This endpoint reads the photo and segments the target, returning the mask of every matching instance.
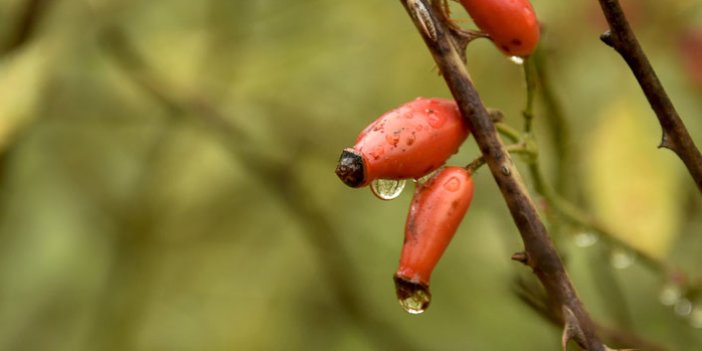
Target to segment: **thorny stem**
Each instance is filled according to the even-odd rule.
[[[529,171],[533,181],[535,189],[546,201],[553,210],[562,218],[583,229],[588,229],[600,235],[603,240],[612,245],[626,250],[634,254],[637,259],[653,271],[662,274],[685,274],[675,267],[630,245],[586,211],[564,197],[561,193],[563,189],[560,183],[556,185],[556,189],[549,187],[535,157],[529,160]],[[570,133],[562,108],[550,84],[547,73],[543,48],[541,47],[524,63],[533,62],[533,72],[525,68],[527,80],[530,72],[534,74],[532,84],[527,83],[527,100],[525,109],[523,113],[526,119],[526,115],[534,116],[532,101],[538,88],[549,118],[549,124],[553,129],[550,134],[559,160],[559,178],[565,178],[565,169],[571,166],[570,146],[566,142]],[[513,134],[515,130],[507,125],[497,129],[504,134]],[[699,283],[695,282],[690,284],[694,288]],[[521,139],[512,139],[516,143]]]
[[[595,332],[594,325],[579,299],[541,219],[516,167],[501,140],[489,115],[469,77],[467,70],[444,22],[437,20],[434,7],[426,0],[401,0],[435,60],[464,117],[469,121],[475,139],[508,206],[514,221],[521,234],[527,256],[526,263],[530,266],[545,288],[550,298],[551,308],[556,309],[564,322],[567,316],[571,316],[565,329],[578,331],[569,335],[583,348],[590,351],[604,351],[605,349]],[[435,4],[440,5],[436,0]]]
[[[602,41],[616,50],[626,62],[632,71],[644,93],[651,107],[656,114],[663,131],[662,141],[659,147],[664,147],[673,151],[682,160],[696,184],[700,192],[702,192],[702,155],[695,145],[687,130],[638,41],[630,26],[618,0],[598,0],[609,25],[610,29],[601,36]]]
[[[633,254],[644,264],[654,271],[660,273],[680,273],[665,262],[633,247],[620,239],[610,230],[587,212],[569,201],[556,191],[548,186],[534,153],[528,164],[529,170],[536,192],[543,196],[550,208],[554,210],[558,216],[584,229],[589,229],[600,235],[609,244],[622,248]],[[560,131],[567,131],[568,129],[558,103],[547,80],[542,61],[543,57],[542,52],[538,51],[535,56],[529,59],[534,59],[534,71],[535,75],[533,84],[527,84],[527,102],[523,113],[526,119],[526,115],[534,116],[532,99],[535,95],[537,84],[543,96],[545,94],[545,103],[550,106],[551,113],[556,114],[551,121],[559,125],[553,132]],[[511,127],[506,125],[497,129],[504,134],[508,133],[512,134],[516,131]],[[562,148],[564,140],[560,138],[560,142],[556,144]],[[549,218],[549,220],[557,220],[560,218]],[[514,139],[515,144],[520,139]],[[528,133],[525,137],[529,137]]]
[[[539,290],[532,286],[524,279],[517,278],[514,287],[514,292],[520,299],[548,322],[557,325],[561,323],[558,316],[546,307],[544,303],[545,297]],[[637,345],[638,350],[655,351],[667,351],[667,348],[663,346],[632,333],[625,330],[606,327],[600,324],[595,323],[595,327],[599,335],[601,335],[609,342],[615,345]]]

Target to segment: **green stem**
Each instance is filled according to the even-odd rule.
[[[535,150],[527,144],[522,142],[517,143],[505,146],[506,151],[511,154],[521,154],[530,156],[535,157]],[[480,168],[485,164],[485,160],[483,156],[480,156],[464,167],[466,169],[473,174]]]
[[[526,85],[526,102],[525,107],[522,113],[525,121],[524,128],[524,132],[527,134],[531,134],[532,130],[532,123],[534,116],[533,107],[534,109],[534,94],[536,82],[535,66],[534,59],[527,57],[525,60],[523,65]]]
[[[503,122],[499,122],[494,124],[498,132],[506,137],[515,143],[523,142],[523,136],[521,132],[514,128]]]

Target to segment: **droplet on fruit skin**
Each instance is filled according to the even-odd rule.
[[[381,146],[379,146],[375,148],[368,153],[374,160],[376,160],[383,156],[384,153],[385,155],[385,149]]]
[[[396,293],[400,306],[407,312],[411,314],[421,314],[427,309],[431,301],[431,294],[429,290],[429,287],[422,284],[409,281],[398,276],[394,276],[394,280],[396,288]]]
[[[383,131],[385,123],[385,122],[383,119],[382,121],[376,122],[372,129],[374,131]]]
[[[385,138],[387,143],[392,146],[395,147],[396,147],[400,140],[400,137],[398,132],[395,132],[391,134],[386,134]]]
[[[383,179],[377,179],[372,182],[370,187],[373,194],[378,198],[382,200],[392,200],[400,196],[406,184],[406,180],[402,179],[401,180]]]
[[[454,192],[458,190],[460,187],[460,180],[456,177],[452,177],[446,181],[443,185],[446,190],[450,192]]]
[[[414,145],[414,141],[417,140],[417,132],[413,131],[408,135],[407,134],[407,139],[405,139],[405,144],[406,142],[407,146],[412,146],[413,143]]]
[[[428,117],[428,121],[429,125],[433,128],[438,129],[442,127],[446,121],[446,116],[445,116],[441,114],[431,113]]]

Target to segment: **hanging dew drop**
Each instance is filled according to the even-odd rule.
[[[373,194],[378,198],[382,200],[392,200],[398,197],[402,192],[406,184],[406,180],[403,179],[401,180],[377,179],[372,182],[370,187]]]
[[[597,235],[591,232],[581,232],[577,234],[576,234],[574,238],[575,245],[579,247],[584,248],[592,246],[597,243],[598,239],[599,239]]]
[[[524,58],[517,56],[511,56],[509,59],[514,63],[518,65],[522,65],[524,62]]]
[[[412,282],[396,276],[394,278],[396,288],[396,292],[399,304],[405,311],[411,314],[421,314],[427,309],[431,301],[431,294],[428,287],[422,284]]]
[[[617,269],[625,269],[630,267],[635,261],[635,255],[631,252],[620,249],[616,249],[612,251],[610,258],[610,262],[613,267]]]

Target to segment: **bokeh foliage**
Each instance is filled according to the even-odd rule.
[[[417,96],[449,96],[426,50],[398,1],[192,1],[74,0],[49,2],[28,42],[0,56],[0,350],[382,350],[388,349],[557,350],[561,333],[515,295],[515,277],[531,281],[534,277],[508,258],[522,247],[516,230],[488,171],[477,173],[475,202],[433,278],[434,303],[424,316],[408,316],[396,305],[391,278],[398,260],[410,190],[393,202],[376,201],[368,191],[347,189],[332,173],[341,149],[350,145],[359,131],[382,112]],[[534,5],[545,27],[543,46],[552,86],[570,124],[569,145],[576,151],[566,182],[571,199],[596,214],[633,246],[677,266],[699,281],[702,245],[702,201],[680,162],[669,152],[655,149],[661,132],[621,58],[596,39],[605,27],[595,1],[533,1]],[[601,242],[588,248],[577,247],[572,240],[583,228],[568,227],[552,232],[584,302],[601,324],[634,332],[677,351],[702,348],[702,332],[659,302],[659,293],[669,282],[668,276],[637,263],[624,270],[614,270],[608,260],[615,249]],[[627,1],[643,44],[699,146],[702,142],[702,89],[688,79],[679,55],[678,38],[689,27],[702,27],[702,3],[693,0],[655,1]],[[486,104],[504,111],[507,121],[519,127],[524,94],[521,70],[484,40],[469,46],[468,66]],[[10,42],[27,0],[0,0],[0,43]],[[556,183],[553,148],[539,107],[535,122],[540,142],[540,157],[550,181]],[[449,163],[464,165],[479,154],[471,139]],[[455,7],[457,22],[468,27],[471,22]]]

